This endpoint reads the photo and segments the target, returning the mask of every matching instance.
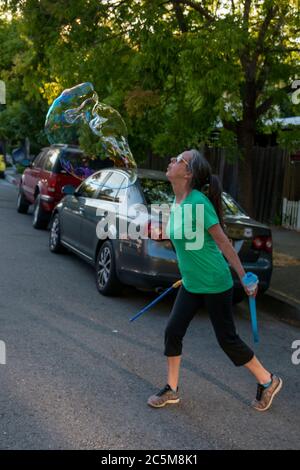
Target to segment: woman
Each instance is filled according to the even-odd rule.
[[[219,344],[235,366],[245,366],[255,377],[258,383],[256,400],[251,404],[256,411],[265,411],[270,408],[274,397],[282,387],[282,379],[272,374],[262,366],[252,351],[237,335],[232,314],[232,304],[233,282],[229,267],[223,256],[237,273],[241,282],[245,272],[238,256],[223,230],[221,188],[218,177],[211,174],[211,166],[198,150],[188,150],[176,158],[172,158],[166,174],[172,185],[175,197],[166,231],[175,246],[182,283],[176,298],[165,332],[165,351],[168,367],[168,381],[164,388],[148,399],[148,405],[156,408],[179,402],[178,384],[182,350],[182,340],[192,319],[199,307],[203,297]],[[183,230],[187,224],[185,215],[188,211],[185,204],[194,210],[189,225],[192,232],[204,230],[203,246],[191,245],[191,230]],[[204,206],[204,218],[198,217],[201,212],[194,214],[198,204]],[[244,285],[247,295],[251,294]],[[203,193],[207,189],[207,196]]]

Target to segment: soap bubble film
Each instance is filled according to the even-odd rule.
[[[127,137],[127,127],[119,112],[110,106],[99,101],[98,96],[94,89],[93,84],[89,82],[85,82],[65,90],[54,100],[47,113],[45,124],[45,132],[50,144],[59,144],[78,145],[84,153],[82,161],[75,167],[63,152],[61,158],[61,164],[63,169],[82,181],[99,169],[110,166],[128,170],[129,184],[133,184],[136,179],[136,172],[137,166],[128,144]]]

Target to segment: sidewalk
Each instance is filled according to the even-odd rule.
[[[277,292],[288,296],[293,301],[300,304],[300,232],[292,230],[285,229],[281,227],[271,227],[272,228],[274,251],[274,260],[273,258],[274,267],[271,285],[272,289]]]
[[[300,233],[295,231],[276,226],[271,226],[273,241],[273,272],[270,287],[267,292],[259,302],[262,305],[268,303],[269,306],[280,319],[291,322],[300,326]]]
[[[5,178],[8,182],[17,186],[19,186],[20,181],[21,179],[21,175],[18,173],[17,172],[15,167],[8,167],[5,171]]]

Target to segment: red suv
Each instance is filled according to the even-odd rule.
[[[34,209],[33,226],[38,229],[46,228],[50,219],[51,213],[53,209],[63,196],[62,191],[62,187],[66,185],[72,185],[76,187],[81,183],[83,174],[78,178],[69,174],[62,162],[63,161],[77,169],[84,166],[83,162],[86,158],[83,152],[78,147],[74,146],[60,144],[56,144],[43,149],[26,168],[22,176],[20,184],[17,202],[17,209],[19,213],[27,213],[29,206],[34,203]],[[88,168],[90,174],[99,168],[91,169]]]

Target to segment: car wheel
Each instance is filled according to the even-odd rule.
[[[26,214],[30,205],[30,204],[26,199],[21,188],[19,190],[17,201],[17,210],[19,213]]]
[[[115,254],[111,242],[105,241],[101,247],[97,257],[96,266],[96,283],[98,291],[103,295],[111,296],[119,294],[121,285],[116,273]]]
[[[49,243],[49,247],[51,252],[56,253],[61,253],[65,251],[65,249],[61,243],[60,234],[60,222],[59,215],[57,214],[56,213],[52,220],[50,228]]]
[[[37,229],[46,229],[49,221],[49,215],[42,207],[41,202],[41,198],[40,194],[38,194],[35,200],[34,206],[33,217],[33,227]]]

